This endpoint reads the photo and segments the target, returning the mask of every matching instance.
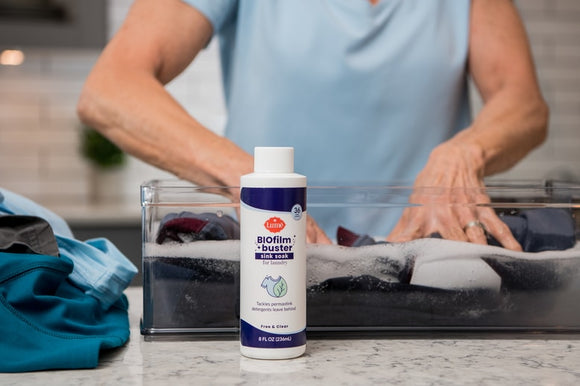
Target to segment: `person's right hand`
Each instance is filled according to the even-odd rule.
[[[472,148],[462,143],[450,141],[441,145],[433,151],[426,166],[416,178],[414,191],[408,202],[415,205],[405,209],[397,224],[386,240],[393,242],[403,242],[430,236],[436,232],[446,239],[483,244],[487,244],[487,235],[491,235],[505,248],[517,251],[523,250],[505,223],[501,221],[489,204],[490,200],[486,193],[481,171]]]

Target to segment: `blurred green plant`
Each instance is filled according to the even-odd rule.
[[[81,125],[81,154],[92,164],[101,169],[111,169],[122,166],[126,160],[126,154],[117,146],[93,128],[85,125]]]

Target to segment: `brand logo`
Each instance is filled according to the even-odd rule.
[[[273,233],[275,233],[279,232],[284,229],[286,224],[285,223],[281,218],[277,217],[270,217],[264,224],[265,228],[269,231]]]

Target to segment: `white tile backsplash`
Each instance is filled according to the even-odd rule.
[[[92,50],[39,50],[26,51],[26,61],[21,67],[0,67],[0,186],[19,192],[49,206],[60,206],[64,203],[80,204],[87,202],[90,192],[89,167],[79,154],[79,134],[75,108],[84,80],[100,54]],[[517,4],[521,12],[529,35],[542,89],[551,109],[550,132],[547,142],[510,171],[498,177],[515,179],[580,178],[580,0],[518,0]],[[182,106],[201,122],[218,133],[222,133],[225,122],[225,111],[220,79],[217,46],[213,42],[185,72],[166,87]],[[131,157],[125,167],[123,183],[115,187],[121,194],[119,199],[137,203],[139,198],[139,184],[151,178],[165,178],[170,175]],[[133,0],[109,0],[109,28],[111,36],[119,27]]]

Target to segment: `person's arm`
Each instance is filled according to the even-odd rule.
[[[507,248],[516,250],[521,249],[507,227],[493,212],[490,208],[470,207],[466,205],[448,205],[450,201],[455,203],[484,202],[488,199],[482,192],[484,177],[510,168],[520,160],[531,150],[543,142],[547,132],[548,108],[541,95],[525,31],[514,5],[511,0],[472,0],[469,47],[469,67],[470,73],[483,98],[484,106],[470,126],[433,150],[426,165],[415,181],[415,186],[431,186],[449,188],[473,188],[464,190],[456,189],[452,197],[440,197],[438,205],[428,210],[407,210],[387,239],[394,241],[405,241],[438,232],[445,238],[486,244],[484,231],[481,226],[472,227],[466,226],[476,221]],[[419,195],[415,198],[422,203],[427,203],[428,199]]]
[[[197,10],[179,0],[136,0],[120,30],[106,47],[86,81],[77,108],[78,114],[82,121],[98,130],[127,152],[149,163],[199,185],[237,187],[240,182],[240,176],[253,171],[253,157],[227,139],[216,134],[205,128],[185,111],[165,90],[164,85],[181,73],[207,43],[213,34],[211,23]],[[309,216],[307,237],[309,242],[330,243],[329,239]],[[239,188],[230,190],[230,198],[235,202],[239,200]]]
[[[165,90],[164,85],[184,70],[212,36],[212,25],[198,10],[178,0],[136,0],[123,25],[104,50],[87,79],[80,98],[77,109],[82,121],[98,130],[127,152],[149,163],[199,185],[212,186],[239,186],[239,176],[252,171],[252,157],[230,141],[205,128],[185,111]],[[237,193],[232,191],[233,199]]]
[[[460,143],[470,143],[479,148],[482,159],[482,172],[485,176],[504,171],[513,166],[534,148],[545,140],[547,133],[548,109],[540,91],[528,42],[524,27],[511,0],[472,0],[469,61],[470,73],[484,101],[484,106],[474,121],[470,129],[458,136],[456,140]]]

